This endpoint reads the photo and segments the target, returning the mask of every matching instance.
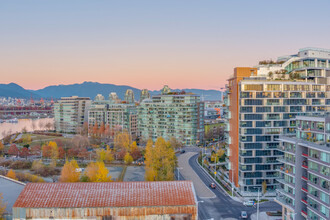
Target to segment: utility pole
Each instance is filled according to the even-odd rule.
[[[231,181],[232,189],[232,196],[234,196],[233,192],[234,190],[234,177],[233,179],[234,175],[233,173],[234,169],[232,167],[231,171],[232,169],[232,183]]]
[[[257,207],[257,220],[259,220],[259,187],[258,189],[258,194]]]

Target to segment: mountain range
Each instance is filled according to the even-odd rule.
[[[42,89],[36,90],[27,90],[20,86],[14,83],[6,84],[0,84],[0,97],[27,98],[33,97],[34,98],[51,98],[58,99],[62,97],[66,97],[75,95],[82,97],[90,97],[92,100],[97,94],[101,94],[107,99],[110,92],[116,92],[119,98],[123,99],[127,89],[131,89],[134,93],[135,99],[139,100],[141,90],[133,87],[122,85],[106,84],[94,82],[84,82],[80,84],[60,85],[48,86]],[[192,92],[196,94],[201,95],[204,100],[221,100],[221,91],[214,90],[192,89],[182,89],[187,92]],[[160,91],[155,90],[153,91],[149,91],[151,96],[158,94],[160,94]],[[173,91],[179,91],[177,88]]]

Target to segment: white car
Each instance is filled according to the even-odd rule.
[[[241,211],[241,218],[243,219],[247,219],[248,217],[247,212],[245,211]]]

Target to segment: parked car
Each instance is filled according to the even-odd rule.
[[[248,207],[250,207],[254,206],[254,201],[250,200],[251,201],[244,201],[243,204],[244,205]]]
[[[214,189],[216,188],[216,184],[215,183],[211,183],[210,186],[213,190]]]
[[[245,211],[241,211],[241,218],[243,219],[247,219],[248,217],[247,212]]]
[[[185,153],[185,150],[181,150],[180,153],[181,154]]]

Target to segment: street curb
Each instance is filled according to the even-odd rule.
[[[229,195],[225,189],[210,175],[205,169],[205,168],[200,165],[198,161],[198,157],[197,156],[196,161],[197,163],[206,174],[210,177],[211,177],[212,181],[213,179],[214,181],[219,187],[220,189],[221,187],[222,191],[224,191],[226,195],[230,197],[230,198],[235,201],[237,200],[233,199],[233,197]]]

